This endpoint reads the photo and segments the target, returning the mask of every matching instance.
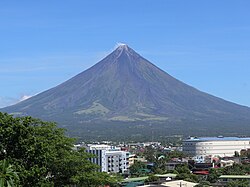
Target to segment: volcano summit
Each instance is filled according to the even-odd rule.
[[[152,131],[155,135],[163,136],[173,134],[179,134],[214,135],[221,134],[228,135],[245,134],[250,132],[250,108],[238,105],[200,91],[174,78],[148,61],[126,45],[120,45],[118,48],[102,60],[90,68],[67,81],[55,87],[30,98],[15,105],[1,109],[1,111],[12,113],[16,115],[28,115],[46,120],[55,121],[62,127],[67,128],[72,135],[89,138],[94,137],[104,138],[116,135],[122,137],[143,137],[152,136]]]

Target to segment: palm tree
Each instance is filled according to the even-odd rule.
[[[5,160],[0,161],[0,186],[3,187],[14,187],[18,185],[16,183],[19,179],[18,174],[14,170],[7,160],[3,159]]]

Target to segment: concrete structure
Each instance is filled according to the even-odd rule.
[[[163,183],[161,184],[162,186],[171,187],[179,187],[177,186],[182,187],[193,187],[197,185],[199,183],[195,183],[183,180],[175,180],[177,181],[172,181]]]
[[[106,164],[102,165],[105,167],[103,171],[107,172],[116,173],[127,173],[128,168],[129,164],[128,160],[129,156],[129,153],[124,151],[106,151],[104,155],[105,155],[105,160],[107,161],[103,162]]]
[[[144,158],[146,157],[142,157],[135,155],[137,154],[130,154],[129,157],[129,167],[133,165],[136,161],[142,162],[146,164],[147,162],[148,161]]]
[[[146,186],[144,187],[149,186],[153,186],[157,187],[162,186],[161,184],[166,182],[167,181],[171,181],[171,180],[176,178],[177,174],[169,173],[167,174],[155,174],[156,177],[159,177],[159,180],[155,182],[151,182],[153,183],[157,183],[158,184],[143,185],[145,181],[145,180],[149,178],[148,176],[144,177],[129,178],[123,179],[122,184],[122,186],[141,186],[139,187]]]
[[[191,156],[203,155],[206,156],[218,156],[222,157],[229,156],[233,156],[236,150],[239,154],[242,149],[246,149],[250,148],[250,138],[232,137],[226,137],[220,136],[218,137],[192,137],[183,141],[183,152],[184,152]]]
[[[99,171],[103,172],[114,173],[127,173],[129,164],[128,160],[129,158],[129,153],[124,151],[121,151],[120,148],[108,145],[102,145],[96,144],[98,145],[88,145],[83,147],[85,147],[87,152],[96,155],[96,157],[95,158],[91,158],[91,162],[92,162],[100,166],[100,167]]]
[[[224,167],[233,166],[234,163],[236,163],[232,160],[221,160],[220,163],[221,164],[220,167]]]
[[[176,181],[165,182],[160,184],[155,184],[154,186],[154,184],[139,186],[142,187],[193,187],[197,185],[198,183],[189,182],[189,181],[180,180],[176,180]]]

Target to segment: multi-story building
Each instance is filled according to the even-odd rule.
[[[124,151],[107,151],[105,153],[105,157],[106,161],[105,163],[106,165],[103,171],[107,172],[116,173],[126,173],[128,169],[129,164],[128,160],[129,156],[129,153]]]
[[[187,139],[183,141],[183,152],[184,152],[191,156],[203,155],[206,156],[218,156],[222,157],[229,156],[233,156],[237,151],[239,154],[242,149],[249,149],[250,147],[250,138],[232,137],[227,137],[219,136],[217,137],[192,137]]]
[[[137,154],[130,154],[129,157],[129,167],[133,165],[136,161],[142,162],[146,164],[147,162],[148,161],[144,158],[146,157],[142,157],[135,155]]]
[[[128,162],[129,157],[129,153],[124,151],[121,151],[121,149],[113,146],[105,145],[101,145],[97,144],[99,145],[89,145],[85,146],[87,152],[93,154],[97,157],[91,158],[91,162],[92,162],[100,166],[100,170],[98,170],[102,172],[117,173],[125,173],[128,171],[129,161]]]

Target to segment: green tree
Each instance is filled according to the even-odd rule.
[[[177,165],[175,169],[178,173],[183,173],[190,174],[191,172],[186,164],[182,165]]]
[[[146,169],[146,164],[140,161],[135,161],[133,165],[129,168],[131,175],[138,176],[140,176],[146,173],[143,172],[144,169]]]
[[[17,172],[15,172],[12,165],[10,165],[8,161],[4,159],[5,160],[0,161],[0,186],[3,187],[13,187],[18,186],[19,177],[18,176]]]
[[[81,174],[77,175],[71,179],[75,182],[74,183],[78,185],[78,186],[85,187],[96,187],[101,185],[103,186],[108,185],[112,187],[117,187],[119,186],[118,183],[119,182],[121,181],[121,177],[118,181],[117,178],[117,176],[112,176],[110,177],[107,173],[97,172],[96,173],[92,172],[88,173],[89,172],[82,172]]]
[[[240,155],[238,151],[235,151],[234,154],[235,157],[239,157]]]
[[[161,173],[165,173],[166,171],[166,165],[169,160],[165,156],[161,156],[156,160],[155,160],[153,168],[154,173],[161,174]]]
[[[147,179],[146,178],[145,183],[154,182],[159,180],[159,177],[156,176],[152,174],[150,175],[149,175]]]
[[[210,187],[211,185],[209,181],[202,181],[198,184],[194,186],[196,187]]]
[[[151,162],[155,162],[157,160],[156,156],[157,158],[156,154],[157,156],[157,150],[153,147],[150,145],[151,146],[147,146],[145,149],[144,154],[147,161]]]
[[[178,151],[174,150],[176,151],[172,151],[167,154],[167,158],[169,159],[174,158],[184,158],[188,156],[183,152]]]
[[[245,175],[246,173],[246,167],[244,165],[240,164],[233,164],[233,166],[227,167],[226,166],[223,170],[223,174],[226,175]]]
[[[227,187],[249,187],[250,184],[248,180],[232,180],[227,183]]]
[[[209,174],[207,179],[210,183],[214,183],[217,182],[218,179],[221,174],[222,176],[223,170],[223,168],[213,168],[209,169]]]
[[[179,165],[175,168],[175,172],[177,173],[176,179],[185,180],[192,182],[197,182],[198,180],[198,179],[197,175],[192,174],[187,165],[186,164],[184,165]]]
[[[26,187],[47,186],[64,186],[77,184],[78,186],[82,186],[83,180],[80,180],[81,176],[100,175],[96,170],[97,166],[90,162],[89,159],[91,155],[82,150],[77,151],[73,150],[73,144],[76,140],[65,136],[64,129],[57,128],[55,123],[49,122],[44,122],[40,120],[29,117],[14,117],[5,113],[0,113],[0,160],[8,159],[18,173],[19,175],[21,185]],[[98,178],[92,178],[92,183],[97,186],[103,184],[102,177]],[[105,176],[105,184],[110,180],[109,176]]]

